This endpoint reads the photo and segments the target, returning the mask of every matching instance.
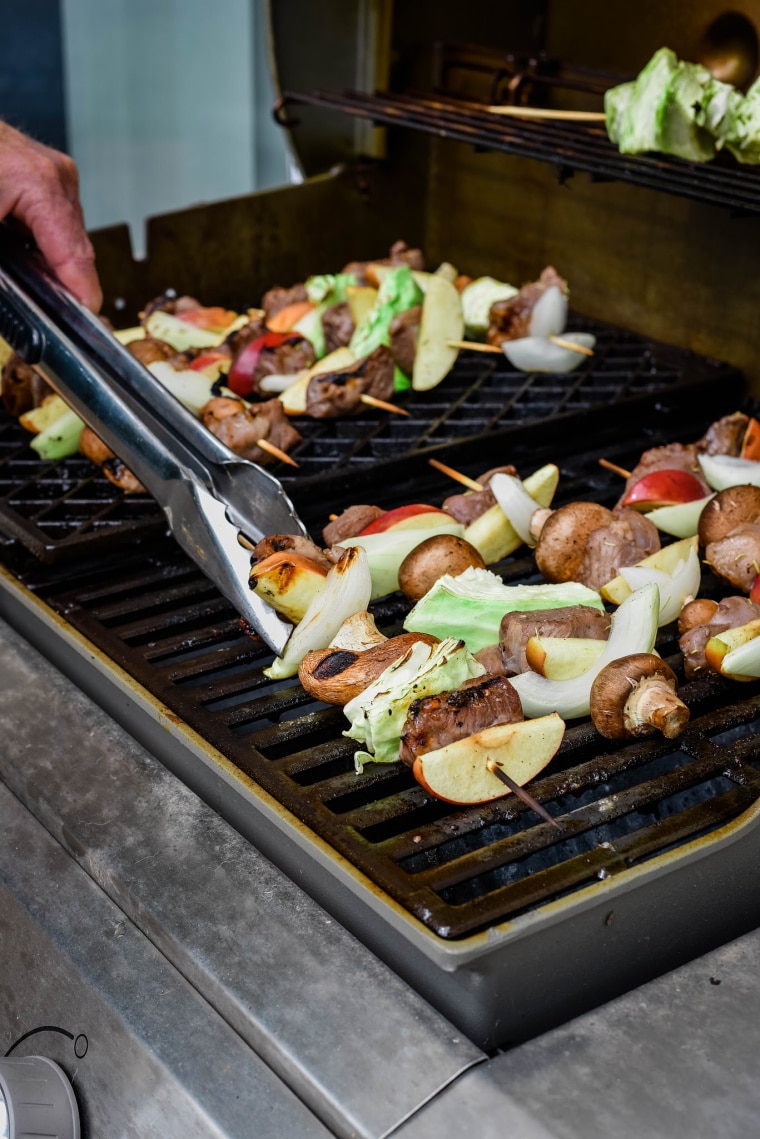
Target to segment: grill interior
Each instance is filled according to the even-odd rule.
[[[458,939],[571,893],[684,842],[705,835],[743,812],[757,797],[760,775],[754,739],[760,720],[760,685],[731,685],[714,676],[682,685],[681,696],[691,708],[692,722],[675,743],[658,737],[618,747],[603,741],[586,721],[570,725],[560,752],[530,790],[562,826],[559,832],[512,797],[478,807],[454,808],[429,797],[402,764],[369,765],[360,777],[353,771],[353,744],[341,735],[346,723],[340,709],[313,702],[295,681],[272,683],[261,675],[272,654],[241,632],[235,612],[168,538],[144,539],[124,554],[43,566],[16,545],[13,560],[20,579],[243,771],[442,939]],[[627,417],[593,431],[594,451],[578,454],[570,431],[539,446],[515,436],[510,454],[520,468],[554,459],[560,463],[562,501],[590,497],[610,504],[619,493],[619,481],[597,464],[601,455],[630,467],[643,447],[670,440],[697,438],[708,421],[691,419],[684,405],[648,404],[649,427],[632,444]],[[482,437],[468,459],[466,446],[458,452],[464,471],[475,476],[504,454],[501,435]],[[387,634],[398,630],[406,607],[399,594],[374,604],[377,623]],[[531,557],[514,557],[497,567],[507,582],[537,580]],[[317,534],[328,510],[343,505],[309,495],[305,520]],[[417,499],[419,486],[388,482],[386,505]],[[678,670],[673,630],[664,630],[658,648]],[[431,473],[425,487],[443,498],[451,486]]]
[[[382,468],[397,482],[405,463],[435,451],[486,437],[511,448],[518,433],[523,442],[532,434],[542,440],[548,433],[561,436],[573,419],[593,415],[614,421],[625,406],[627,415],[645,418],[654,399],[688,403],[698,388],[703,407],[741,394],[744,381],[735,369],[596,321],[575,317],[570,326],[596,333],[596,353],[568,376],[529,374],[513,370],[505,358],[464,351],[449,376],[432,392],[404,392],[396,401],[410,413],[408,417],[370,411],[357,417],[331,420],[295,419],[303,440],[291,453],[299,464],[297,475],[280,463],[274,468],[301,511],[307,512],[311,499],[371,486]],[[37,557],[50,563],[111,544],[124,544],[163,528],[163,516],[148,495],[123,496],[87,461],[77,456],[54,463],[42,463],[28,446],[30,436],[13,419],[0,418],[0,529],[29,548]]]

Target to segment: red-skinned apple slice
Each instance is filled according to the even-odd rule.
[[[473,735],[417,757],[413,766],[413,773],[418,782],[435,797],[451,803],[483,803],[511,794],[503,783],[487,767],[488,760],[494,761],[520,786],[526,784],[548,765],[560,746],[565,730],[564,721],[555,713],[540,718],[489,727]]]
[[[386,512],[363,529],[360,533],[361,537],[399,529],[433,529],[444,521],[450,521],[451,517],[447,512],[433,506],[419,503],[394,508]]]
[[[706,660],[710,667],[720,674],[737,681],[748,681],[760,677],[760,618],[740,626],[726,630],[708,640],[705,649]]]
[[[686,471],[675,469],[664,469],[650,472],[638,480],[624,496],[621,505],[626,508],[646,511],[665,506],[688,502],[704,497],[704,487],[696,476]]]

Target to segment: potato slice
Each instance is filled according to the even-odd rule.
[[[569,680],[579,676],[590,668],[604,649],[607,642],[601,639],[563,637],[533,636],[528,641],[526,647],[526,658],[531,669],[551,680]]]
[[[686,561],[691,551],[697,552],[698,542],[697,536],[693,536],[676,542],[664,547],[636,564],[641,567],[658,570],[667,574],[672,574],[680,562]],[[600,589],[600,593],[607,600],[618,605],[633,592],[631,588],[620,574]]]
[[[532,779],[550,762],[561,744],[565,728],[564,722],[556,712],[541,718],[489,727],[475,734],[418,757],[413,764],[413,773],[420,784],[437,798],[454,803],[480,803],[503,797],[511,792],[486,766],[488,760],[496,761],[520,787]]]
[[[414,390],[427,391],[438,385],[452,368],[458,355],[458,349],[449,347],[448,341],[461,340],[464,333],[464,319],[462,313],[461,298],[454,285],[443,276],[432,275],[428,283],[424,300],[412,380]]]

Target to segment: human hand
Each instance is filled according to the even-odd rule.
[[[11,215],[29,230],[53,273],[79,300],[94,312],[99,311],[103,297],[95,266],[94,251],[85,230],[79,195],[78,173],[74,162],[66,155],[33,140],[6,124],[0,121],[0,220]]]

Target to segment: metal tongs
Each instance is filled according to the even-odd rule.
[[[6,225],[0,224],[0,333],[27,363],[37,366],[51,385],[127,466],[162,507],[173,536],[246,621],[279,656],[293,627],[249,588],[250,555],[237,539],[240,533],[253,542],[273,533],[307,533],[279,481],[256,464],[239,458],[216,438],[108,332],[104,325],[49,275],[40,256]]]

